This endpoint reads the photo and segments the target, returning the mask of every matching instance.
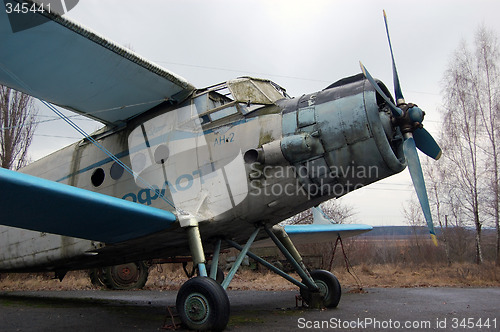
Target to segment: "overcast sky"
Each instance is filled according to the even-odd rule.
[[[488,0],[460,1],[454,0],[424,1],[373,1],[261,0],[257,1],[219,0],[159,0],[153,1],[105,0],[82,0],[67,16],[119,44],[130,46],[134,51],[186,79],[199,88],[244,75],[268,78],[283,86],[292,97],[318,91],[341,78],[359,73],[359,60],[363,62],[373,76],[379,78],[392,90],[392,73],[390,56],[383,19],[382,10],[386,9],[398,71],[406,101],[418,104],[427,114],[424,125],[439,142],[441,97],[441,79],[454,51],[462,39],[472,43],[475,32],[482,23],[500,36],[500,1]],[[373,225],[402,224],[402,208],[413,192],[408,170],[400,174],[352,193],[341,199],[357,211],[357,221]],[[78,140],[78,134],[61,121],[40,123],[31,150],[31,159],[36,159]],[[90,132],[100,127],[99,123],[83,119],[77,122]],[[46,121],[52,114],[48,110],[40,109],[41,119]]]

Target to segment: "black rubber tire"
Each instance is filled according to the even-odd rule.
[[[338,280],[335,275],[328,271],[324,270],[314,270],[310,272],[311,276],[316,283],[320,289],[320,294],[322,295],[323,305],[328,308],[333,308],[337,307],[339,302],[341,298],[341,286]],[[311,291],[301,289],[300,292],[302,297],[306,303],[309,303]]]
[[[206,277],[195,277],[184,283],[177,294],[176,305],[177,311],[183,324],[188,328],[192,330],[204,330],[221,331],[225,329],[229,320],[230,312],[230,303],[226,291],[213,279]]]
[[[149,273],[148,268],[145,263],[141,261],[141,262],[130,263],[108,267],[104,268],[103,278],[103,282],[108,289],[119,290],[142,289],[146,284]]]
[[[106,287],[103,280],[103,276],[104,272],[102,268],[97,268],[89,270],[89,277],[91,282],[94,286],[102,288],[102,287]]]

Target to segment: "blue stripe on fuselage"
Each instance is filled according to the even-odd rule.
[[[104,165],[113,161],[115,159],[109,157],[88,166],[70,174],[59,179],[55,182],[61,182],[69,178],[88,171],[93,169]],[[119,159],[123,158],[129,155],[131,150],[134,151],[141,148],[135,147],[133,148],[114,155]],[[174,137],[174,140],[179,140],[197,136],[199,136],[195,134],[190,132],[184,132],[187,134],[183,135]],[[251,118],[247,119],[243,119],[230,124],[233,128],[247,122],[257,119],[255,118]],[[153,146],[158,144],[162,142],[160,139],[166,135],[161,135],[156,137],[149,141],[150,145]],[[219,128],[210,129],[202,132],[204,136],[208,134],[212,133]],[[189,133],[190,135],[186,135]]]

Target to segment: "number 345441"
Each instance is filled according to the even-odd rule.
[[[453,329],[461,328],[466,329],[489,329],[491,328],[497,330],[497,319],[495,318],[492,319],[488,318],[481,318],[477,319],[473,318],[452,318],[451,325]]]
[[[43,13],[47,12],[50,13],[51,11],[51,7],[50,3],[45,4],[43,3],[38,3],[40,4],[34,3],[30,4],[26,3],[19,3],[15,4],[15,5],[9,2],[5,3],[6,8],[6,12],[7,14],[16,13],[20,13],[24,14],[29,13]]]

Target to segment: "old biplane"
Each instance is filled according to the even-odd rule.
[[[54,271],[61,278],[69,270],[107,266],[157,258],[191,255],[199,275],[187,281],[178,292],[176,305],[182,321],[191,329],[224,329],[228,322],[230,307],[226,291],[244,256],[248,255],[298,286],[306,302],[336,308],[341,296],[340,284],[332,272],[307,270],[289,235],[307,235],[311,241],[334,240],[340,233],[355,234],[370,230],[371,226],[323,224],[279,227],[279,222],[302,211],[399,172],[408,166],[432,236],[434,232],[423,176],[416,149],[437,160],[442,152],[429,133],[422,127],[423,111],[403,98],[393,57],[396,102],[383,83],[374,79],[362,64],[362,73],[342,79],[320,91],[292,99],[282,87],[269,80],[243,77],[199,89],[180,77],[99,35],[33,1],[7,0],[0,5],[0,83],[36,97],[57,113],[57,105],[102,122],[105,127],[78,142],[29,165],[17,172],[0,168],[0,272]],[[300,276],[299,281],[250,252],[253,242],[269,239],[280,248]],[[240,255],[220,285],[215,280],[220,249],[230,247],[240,249]],[[214,253],[209,267],[205,256],[207,252]],[[61,115],[71,125],[82,132],[70,119]]]

